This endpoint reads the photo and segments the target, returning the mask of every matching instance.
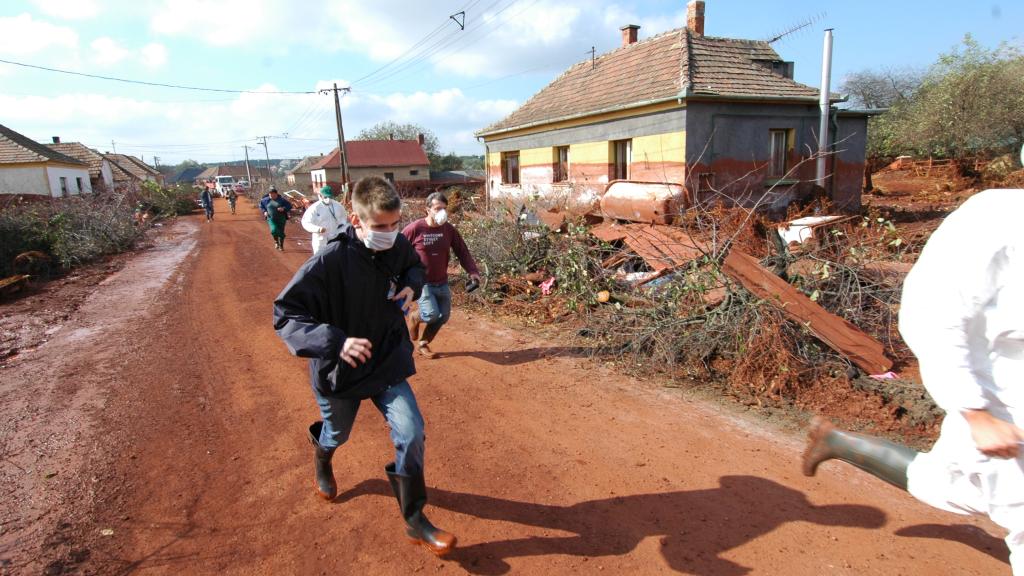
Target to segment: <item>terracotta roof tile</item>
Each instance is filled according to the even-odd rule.
[[[682,27],[618,49],[597,57],[593,63],[589,60],[574,65],[504,119],[478,132],[485,134],[661,100],[694,95],[816,99],[818,90],[772,72],[758,61],[777,61],[782,60],[767,42],[699,36]]]
[[[50,149],[54,150],[88,165],[90,178],[95,179],[101,178],[101,172],[104,159],[103,155],[96,151],[78,142],[46,144]]]
[[[54,150],[0,124],[0,164],[40,162],[52,161],[75,165],[83,165],[85,164],[58,151]]]
[[[426,154],[419,142],[415,140],[356,140],[345,143],[349,168],[401,166],[425,166],[431,164]],[[336,147],[331,153],[311,166],[311,171],[326,168],[338,168],[340,164],[340,155]]]

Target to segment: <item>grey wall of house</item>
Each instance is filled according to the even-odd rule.
[[[680,108],[667,111],[621,119],[598,122],[581,126],[553,130],[527,135],[488,141],[488,148],[491,153],[568,145],[578,143],[617,140],[686,130],[687,109]]]
[[[691,102],[688,106],[689,111],[687,127],[686,152],[688,166],[698,171],[711,170],[715,175],[715,184],[722,192],[747,204],[763,192],[767,175],[767,166],[771,157],[769,131],[776,129],[793,130],[794,139],[787,168],[797,166],[789,178],[803,182],[786,190],[776,189],[778,197],[771,200],[780,207],[807,191],[815,174],[814,160],[796,165],[816,152],[819,115],[817,105],[713,103]],[[833,200],[844,209],[855,210],[860,207],[860,188],[862,180],[857,168],[863,166],[866,141],[866,118],[839,117],[835,137],[837,152]],[[750,172],[754,166],[765,166],[760,170]]]

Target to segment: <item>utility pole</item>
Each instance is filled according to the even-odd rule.
[[[154,158],[154,166],[157,170],[159,169],[159,165],[160,159],[159,157],[154,155],[153,160]]]
[[[331,89],[321,89],[320,93],[325,94],[329,92],[333,92],[335,105],[340,164],[341,169],[343,193],[343,199],[348,204],[350,200],[347,157],[345,146],[342,117],[340,107],[339,91],[345,92],[349,92],[351,88],[338,88],[336,82]]]
[[[116,154],[116,144],[114,140],[111,141],[113,153]]]
[[[268,172],[267,176],[271,181],[271,186],[274,186],[271,170],[270,162],[269,157],[269,152],[267,144],[267,136],[262,136],[260,144],[264,147],[265,151],[266,159],[267,170]]]
[[[249,163],[248,150],[250,147],[247,145],[243,145],[245,156],[245,164],[247,176],[247,180],[251,189],[253,181],[252,181]]]

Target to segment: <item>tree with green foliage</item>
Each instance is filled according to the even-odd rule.
[[[400,124],[393,121],[384,121],[376,124],[370,128],[360,131],[355,140],[387,140],[391,139],[402,140],[417,140],[420,134],[424,136],[424,149],[429,156],[439,154],[439,145],[437,137],[429,130],[415,123],[404,123]]]
[[[942,56],[929,70],[911,97],[893,102],[887,113],[872,122],[869,137],[869,156],[907,154],[954,159],[965,173],[970,159],[979,155],[990,156],[1018,149],[1024,141],[1024,57],[1018,48],[1004,44],[990,50],[981,46],[968,35],[961,46]]]

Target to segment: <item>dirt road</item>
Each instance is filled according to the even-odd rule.
[[[436,346],[444,358],[420,363],[412,382],[427,422],[427,473],[433,521],[460,536],[460,549],[444,561],[408,544],[382,469],[392,455],[384,422],[371,405],[361,411],[351,441],[334,458],[341,495],[329,504],[315,497],[306,427],[316,416],[304,360],[291,357],[271,329],[270,302],[306,257],[309,238],[291,223],[285,253],[277,252],[255,210],[241,204],[235,217],[220,209],[213,224],[182,218],[150,249],[108,280],[47,342],[0,369],[5,451],[1,480],[6,502],[0,539],[0,571],[12,573],[277,574],[407,574],[416,572],[490,574],[664,574],[1009,574],[1001,533],[985,522],[945,515],[914,502],[897,490],[835,463],[814,479],[799,473],[801,440],[674,391],[624,377],[569,349],[458,311]]]

